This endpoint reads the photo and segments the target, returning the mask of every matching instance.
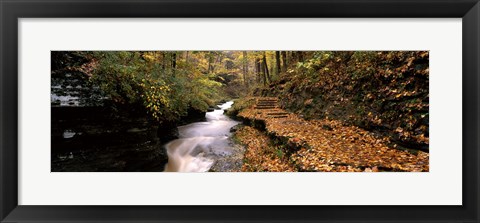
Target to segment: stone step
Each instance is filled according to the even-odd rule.
[[[272,113],[267,113],[267,115],[275,116],[276,115],[287,115],[290,113],[284,112],[270,112]]]
[[[257,106],[273,106],[277,105],[273,103],[271,104],[257,104]]]
[[[267,117],[274,118],[288,118],[288,115],[280,115],[276,116],[269,116]]]
[[[276,103],[257,103],[257,105],[274,105],[278,103]]]
[[[255,107],[255,109],[262,109],[260,110],[267,109],[273,109],[277,107]]]
[[[256,105],[256,107],[279,107],[276,105]]]
[[[279,107],[277,106],[278,100],[279,99],[273,98],[259,98],[258,100],[257,98],[256,104],[254,107],[254,109],[266,109],[278,109]]]
[[[258,106],[254,106],[257,107],[278,107],[275,105],[256,105]]]

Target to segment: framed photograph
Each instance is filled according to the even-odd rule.
[[[36,1],[1,1],[1,48],[0,145],[1,153],[0,222],[300,222],[478,222],[479,196],[478,110],[479,92],[479,22],[480,6],[477,0],[457,1],[341,1],[318,0],[306,1],[275,0],[271,1],[171,1],[157,0],[137,1],[40,0]]]

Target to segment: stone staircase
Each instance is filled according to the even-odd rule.
[[[258,98],[256,102],[255,109],[274,109],[278,108],[277,104],[278,100],[279,99],[273,98]]]
[[[278,103],[278,99],[276,98],[258,98],[254,107],[254,109],[264,110],[268,110],[269,111],[265,111],[266,116],[270,118],[287,118],[289,113],[279,108]]]

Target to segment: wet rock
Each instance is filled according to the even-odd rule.
[[[233,126],[229,131],[230,133],[234,133],[235,132],[245,126],[242,124],[238,124],[240,125]]]
[[[52,125],[51,140],[52,144],[51,157],[52,162],[51,171],[56,172],[113,172],[140,171],[144,172],[153,171],[162,171],[167,159],[167,157],[158,137],[158,125],[152,123],[143,115],[128,115],[124,113],[113,114],[111,109],[104,107],[71,107],[61,106],[52,108]],[[178,136],[174,135],[163,139],[167,141]],[[171,127],[176,130],[175,126]]]
[[[164,122],[159,126],[157,131],[157,135],[161,143],[166,143],[170,141],[178,138],[179,136],[177,125],[175,122]]]
[[[184,116],[174,124],[178,125],[176,126],[185,125],[194,122],[206,121],[205,120],[207,119],[205,117],[206,113],[205,111],[197,110],[198,109],[189,108],[188,112],[187,110],[187,115]]]
[[[98,86],[93,86],[89,80],[89,76],[81,72],[75,71],[65,71],[61,72],[52,72],[51,83],[51,105],[54,106],[102,106],[107,98],[103,94]]]
[[[92,84],[89,79],[89,75],[82,72],[68,69],[72,64],[79,64],[87,62],[74,53],[52,52],[51,94],[51,171],[56,172],[62,171],[69,172],[96,172],[107,171],[111,172],[136,171],[162,171],[167,159],[164,149],[161,144],[161,140],[167,142],[178,137],[178,133],[175,123],[159,126],[149,119],[142,107],[137,105],[130,105],[123,107],[113,106],[111,101],[104,95],[100,87]],[[65,64],[59,62],[62,61],[69,61]]]
[[[232,144],[232,152],[228,154],[220,155],[216,157],[215,158],[215,162],[210,169],[209,172],[241,172],[241,167],[242,169],[244,155],[245,151],[245,147],[242,146],[237,144]]]

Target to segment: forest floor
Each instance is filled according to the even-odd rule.
[[[236,132],[235,136],[238,141],[246,146],[245,161],[242,171],[317,171],[350,172],[405,171],[414,172],[429,171],[429,153],[420,151],[416,152],[410,152],[387,146],[392,144],[387,137],[381,138],[372,133],[357,127],[348,125],[336,120],[306,120],[293,113],[288,112],[278,107],[278,99],[270,97],[254,97],[246,99],[251,102],[251,106],[240,111],[237,116],[252,126],[243,126]]]

